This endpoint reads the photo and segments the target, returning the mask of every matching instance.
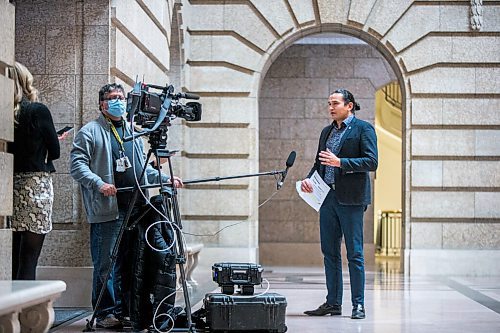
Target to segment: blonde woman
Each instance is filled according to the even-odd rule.
[[[16,61],[15,68],[10,72],[15,84],[14,97],[14,142],[9,145],[9,150],[14,156],[14,210],[11,222],[11,227],[13,231],[13,280],[34,280],[36,276],[36,267],[45,236],[52,228],[53,187],[51,173],[55,171],[52,161],[58,159],[60,155],[60,147],[59,142],[50,111],[44,104],[37,102],[38,92],[33,86],[33,77],[26,67]]]

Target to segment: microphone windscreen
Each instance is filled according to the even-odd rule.
[[[183,97],[187,99],[199,100],[200,96],[196,94],[190,93],[186,93],[182,94],[186,97]]]
[[[286,162],[286,166],[288,167],[292,167],[294,163],[296,157],[296,153],[297,152],[293,151],[289,154],[287,161]]]

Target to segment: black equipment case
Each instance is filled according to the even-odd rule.
[[[287,302],[285,297],[276,293],[268,293],[251,297],[239,296],[233,295],[233,296],[217,293],[210,293],[205,295],[204,302],[204,307],[206,311],[206,323],[210,331],[220,331],[224,332],[233,331],[253,331],[272,332],[279,333],[286,332],[285,318]]]
[[[237,285],[241,287],[241,293],[244,295],[253,295],[254,291],[254,285],[258,285],[262,283],[262,275],[263,269],[261,265],[249,263],[215,263],[212,267],[212,275],[213,281],[217,283],[221,288],[223,294],[232,295],[234,292],[234,285]]]

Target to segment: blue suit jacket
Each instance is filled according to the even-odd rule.
[[[339,203],[346,205],[367,205],[371,203],[371,188],[370,184],[369,171],[376,171],[378,164],[377,140],[375,131],[372,125],[365,121],[355,118],[354,117],[342,137],[338,156],[341,160],[341,168],[336,167],[334,171],[335,177],[335,194]],[[333,123],[323,129],[321,133],[315,163],[309,173],[308,179],[316,170],[324,180],[325,172],[325,166],[319,162],[319,151],[326,151],[326,142],[333,128]]]

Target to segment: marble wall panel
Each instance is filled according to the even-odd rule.
[[[39,96],[40,102],[44,103],[49,109],[52,115],[54,123],[60,124],[65,123],[71,124],[75,122],[76,118],[76,112],[77,88],[74,75],[67,75],[60,74],[56,75],[35,75],[34,78],[36,86],[39,91]]]
[[[0,23],[0,29],[2,36],[2,46],[0,49],[0,61],[9,64],[13,64],[15,57],[14,50],[15,52],[15,6],[8,2],[4,1],[0,3],[0,12],[2,13]]]
[[[263,50],[267,50],[275,40],[275,37],[270,30],[252,10],[248,5],[238,5],[225,5],[223,13],[223,30],[232,30],[240,35]],[[240,19],[245,16],[245,20]]]
[[[431,187],[439,187],[443,186],[443,161],[420,161],[412,161],[411,168],[411,185],[415,187],[422,187],[426,186]]]
[[[14,85],[13,81],[5,76],[0,75],[0,115],[3,120],[0,124],[0,140],[13,141],[14,136],[13,129],[13,122],[14,118],[13,111],[13,103],[14,89]]]
[[[54,197],[53,212],[53,223],[74,223],[78,220],[74,213],[76,209],[75,204],[75,199],[74,195],[79,189],[77,183],[73,181],[72,177],[68,174],[58,173],[53,176]]]
[[[12,215],[13,209],[12,199],[13,195],[13,164],[14,162],[13,155],[4,152],[0,152],[0,176],[2,180],[0,183],[0,216]]]
[[[467,98],[412,98],[412,123],[416,125],[500,125],[500,99],[494,98],[481,98],[477,99]],[[470,107],[472,103],[475,107]]]
[[[190,131],[187,133],[185,150],[190,153],[209,154],[249,154],[249,148],[251,145],[250,138],[251,140],[251,130],[244,128],[219,128],[215,129],[209,128],[200,128],[195,131]],[[203,142],[203,146],[199,144]]]
[[[281,101],[278,103],[275,98],[261,98],[259,101],[259,118],[264,119],[270,118],[271,119],[294,118],[298,118],[303,119],[305,110],[304,103],[305,105],[305,100],[301,98],[292,98]]]
[[[186,28],[192,31],[196,31],[199,30],[203,31],[218,30],[224,30],[225,24],[224,19],[224,15],[225,7],[222,5],[209,5],[205,4],[201,5],[195,5],[187,4],[183,6],[183,17],[186,21]],[[209,16],[209,20],[205,19]]]
[[[368,78],[340,79],[333,78],[329,79],[329,80],[329,84],[327,96],[332,92],[340,88],[344,88],[350,91],[354,95],[356,99],[360,99],[364,97],[374,97],[376,90]],[[324,97],[325,95],[321,96]]]
[[[305,58],[305,78],[334,78],[338,79],[347,78],[357,77],[355,74],[355,62],[353,58]]]
[[[85,26],[83,31],[84,47],[83,65],[85,74],[91,74],[95,75],[99,74],[104,75],[109,74],[109,47],[110,39],[108,26]]]
[[[377,89],[379,89],[391,82],[395,80],[396,78],[392,71],[389,73],[384,65],[385,59],[381,58],[371,58],[367,59],[363,58],[356,58],[354,62],[354,77],[361,78],[369,78],[373,86]],[[356,95],[356,100],[360,99]]]
[[[411,118],[412,124],[416,125],[429,124],[443,124],[443,114],[442,107],[443,101],[439,98],[412,98],[411,103]]]
[[[500,224],[478,223],[448,223],[443,225],[443,249],[467,249],[472,250],[474,249],[479,250],[498,249],[500,246]]]
[[[116,50],[127,50],[127,52],[116,52],[116,68],[125,74],[129,78],[135,81],[137,76],[141,81],[143,76],[145,82],[162,85],[169,81],[166,73],[160,68],[149,58],[126,36],[118,30],[116,30]]]
[[[421,192],[414,191],[411,195],[411,217],[420,218],[474,218],[474,192],[443,192],[429,191]],[[457,209],[458,206],[461,209]]]
[[[428,34],[429,32],[438,30],[439,24],[439,10],[436,10],[436,6],[414,6],[416,5],[410,7],[389,31],[386,37],[391,44],[398,52],[402,49],[413,43],[415,41]]]
[[[151,54],[163,64],[167,68],[169,68],[169,53],[167,36],[158,28],[147,12],[146,13],[136,1],[125,1],[118,4],[115,8],[115,18],[120,21],[131,34],[140,41],[140,42],[147,50],[146,54]],[[122,52],[127,53],[127,49],[116,48]],[[162,1],[163,6],[167,7],[168,3],[164,1]]]
[[[16,1],[16,21],[22,22],[23,24],[35,26],[57,25],[64,26],[71,26],[76,24],[78,5],[75,0],[69,3],[67,0],[54,0],[50,1]]]
[[[424,223],[421,222],[417,223],[411,223],[411,249],[438,249],[442,248],[443,224],[441,223]]]
[[[405,66],[408,71],[412,71],[426,67],[434,64],[452,62],[453,54],[453,38],[444,36],[428,36],[412,45],[401,53],[401,58],[403,59]]]
[[[318,6],[321,23],[340,23],[344,24],[346,22],[349,10],[350,1],[342,0],[318,0]]]
[[[16,26],[16,35],[15,56],[16,60],[26,66],[32,74],[46,74],[46,37],[45,26],[32,26],[22,23],[18,23]],[[20,21],[16,17],[17,22]]]
[[[84,21],[86,25],[102,25],[106,26],[109,25],[110,16],[109,7],[109,0],[94,0],[92,1],[87,1],[83,2],[83,9]],[[77,16],[77,22],[81,22],[80,21]]]
[[[496,219],[500,218],[500,204],[499,206],[500,198],[500,192],[475,192],[475,217],[478,218],[496,218]]]
[[[484,67],[476,67],[475,70],[475,81],[476,93],[481,94],[497,94],[500,90],[500,68],[490,67],[492,68]],[[500,38],[496,38],[496,43],[500,43]],[[496,59],[500,58],[497,52]]]
[[[350,6],[348,20],[356,22],[363,24],[365,23],[376,1],[377,0],[350,0]]]
[[[279,78],[287,77],[296,78],[301,77],[305,77],[306,65],[305,58],[293,58],[279,57],[273,64],[267,73],[265,77],[281,77]],[[311,70],[310,65],[308,67],[309,72]]]
[[[493,161],[443,161],[443,186],[456,187],[500,187],[500,163]]]
[[[247,92],[251,91],[252,83],[252,75],[225,67],[216,66],[210,67],[195,67],[186,65],[185,67],[186,71],[189,71],[189,78],[186,78],[186,87],[188,87],[190,91],[202,92],[206,91],[211,92],[215,91],[224,92]]]
[[[89,235],[90,233],[88,223],[83,223],[81,229],[77,230],[54,230],[47,234],[38,264],[40,266],[63,266],[70,267],[93,266],[90,258]]]
[[[70,75],[76,73],[77,58],[76,53],[76,31],[74,26],[47,26],[45,38],[46,72],[52,74],[63,74]]]
[[[477,80],[475,79],[476,73],[476,68],[436,67],[435,67],[422,72],[419,72],[410,76],[410,83],[412,87],[412,92],[417,94],[420,93],[448,94],[472,94],[476,93],[476,86]]]
[[[476,138],[476,156],[500,156],[500,130],[475,130]]]
[[[0,248],[0,280],[11,280],[12,276],[12,229],[0,229],[0,244],[3,244]]]
[[[413,0],[404,0],[400,1],[377,1],[371,10],[368,18],[366,22],[366,25],[376,31],[381,35],[385,35],[392,26],[396,20],[402,16],[402,15],[408,8],[412,4]],[[382,16],[384,19],[380,19]]]
[[[500,125],[500,102],[500,98],[489,98],[485,97],[483,98],[475,99],[459,98],[455,99],[451,98],[447,98],[443,99],[442,116],[442,123],[448,125]],[[471,102],[475,106],[471,108]]]
[[[475,153],[475,132],[470,130],[412,130],[412,142],[411,151],[413,156],[473,156]]]
[[[289,3],[299,24],[302,24],[315,20],[313,7],[312,2],[300,0],[288,0]]]
[[[251,2],[257,9],[266,19],[280,35],[282,35],[293,28],[294,28],[294,23],[292,18],[289,13],[287,8],[284,2],[273,2],[266,0],[250,0]]]
[[[183,215],[200,215],[205,216],[209,215],[234,216],[241,216],[246,217],[250,215],[249,199],[249,195],[248,191],[244,190],[199,190],[191,189],[182,195],[184,199],[183,204],[180,208]]]
[[[451,40],[452,44],[452,61],[462,63],[466,62],[477,63],[494,63],[500,61],[500,37],[478,36],[470,37],[455,37]]]

